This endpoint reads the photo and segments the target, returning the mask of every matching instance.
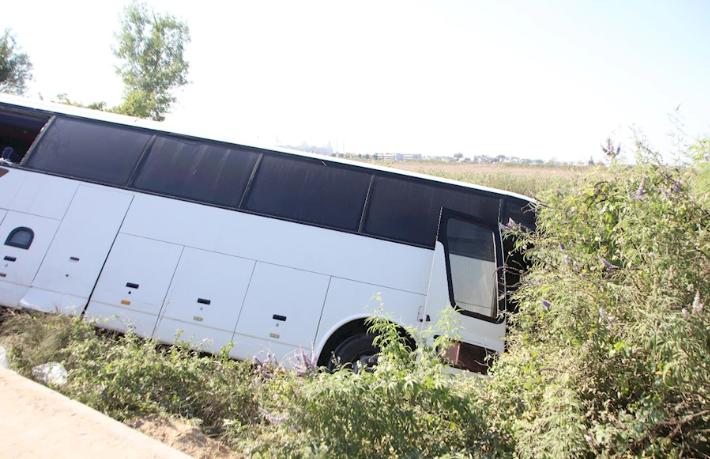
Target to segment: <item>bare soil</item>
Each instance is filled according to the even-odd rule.
[[[160,441],[197,459],[206,459],[210,458],[223,459],[235,459],[241,457],[219,442],[206,436],[195,426],[186,421],[179,419],[171,419],[154,416],[130,420],[126,424],[155,439]]]
[[[125,459],[153,458],[188,459],[185,454],[143,434],[80,403],[6,369],[0,369],[0,458],[78,458]]]

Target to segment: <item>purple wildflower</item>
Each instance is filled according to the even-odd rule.
[[[681,191],[681,186],[680,182],[676,181],[673,181],[673,185],[671,187],[671,192],[674,193],[680,193]]]
[[[317,371],[317,359],[313,353],[309,354],[305,350],[301,349],[298,355],[294,366],[296,371],[297,375],[304,376],[313,373]]]
[[[603,257],[599,257],[600,260],[608,272],[609,271],[614,271],[618,269],[619,269],[619,267],[613,264],[604,258]]]
[[[544,299],[541,302],[544,310],[547,311],[549,311],[551,306],[551,303],[548,301]]]
[[[559,243],[559,249],[561,250],[565,250],[565,247],[563,243]]]
[[[644,182],[642,181],[639,185],[638,189],[637,189],[635,194],[632,199],[638,200],[642,199],[646,193],[645,190],[644,186]]]

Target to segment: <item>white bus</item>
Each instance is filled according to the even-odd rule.
[[[504,350],[505,323],[502,316],[517,275],[503,267],[509,245],[501,240],[498,223],[512,220],[533,227],[535,215],[527,211],[532,199],[511,193],[407,172],[299,152],[262,148],[171,130],[162,124],[106,113],[0,95],[0,259],[0,304],[10,307],[82,316],[102,327],[122,331],[132,328],[138,335],[169,343],[178,338],[211,353],[232,342],[231,356],[243,360],[269,353],[283,363],[300,350],[316,355],[320,365],[328,365],[334,356],[344,363],[369,359],[374,351],[364,320],[380,313],[404,328],[428,326],[449,309],[460,327],[461,342],[455,347],[454,366],[479,371],[484,354]]]

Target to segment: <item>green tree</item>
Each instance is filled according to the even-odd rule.
[[[183,22],[168,14],[158,14],[148,8],[145,4],[135,2],[126,8],[121,23],[121,29],[117,36],[118,44],[113,53],[123,62],[117,68],[117,72],[121,77],[125,86],[123,102],[113,110],[119,113],[161,121],[175,100],[172,91],[188,83],[187,76],[189,65],[184,56],[185,47],[190,41],[189,27]]]
[[[0,38],[0,92],[4,92],[16,94],[23,94],[26,90],[26,84],[32,77],[32,65],[27,54],[20,51],[16,44],[15,38],[9,29],[5,29]]]
[[[67,93],[60,93],[52,100],[53,102],[68,105],[96,110],[105,111],[112,111],[112,109],[107,106],[106,102],[101,101],[99,102],[94,102],[87,105],[72,99],[70,99]]]

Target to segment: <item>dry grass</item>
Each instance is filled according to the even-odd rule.
[[[494,164],[458,163],[447,163],[431,161],[401,161],[393,162],[378,163],[389,167],[451,179],[510,191],[535,197],[542,191],[560,186],[564,183],[574,181],[599,169],[602,166],[562,166],[538,165]]]

